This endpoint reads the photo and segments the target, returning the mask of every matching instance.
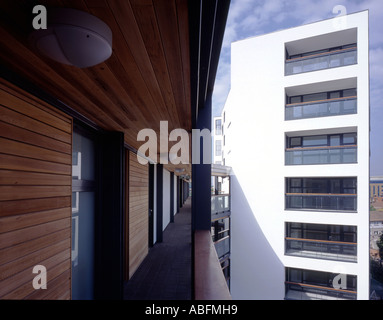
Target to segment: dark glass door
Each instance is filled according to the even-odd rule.
[[[77,299],[86,300],[94,298],[94,270],[95,248],[95,183],[96,179],[95,168],[95,143],[92,139],[79,129],[75,128],[73,134],[72,165],[72,299],[77,300]]]

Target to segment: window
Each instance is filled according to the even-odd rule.
[[[301,103],[302,101],[302,96],[292,96],[294,97],[290,97],[290,103],[292,104],[297,103]]]
[[[347,97],[356,96],[357,94],[355,87],[354,89],[351,89],[343,90],[343,97]]]
[[[287,101],[291,104],[306,102],[306,103],[311,102],[319,101],[322,100],[335,99],[352,97],[356,97],[357,93],[356,87],[351,89],[346,89],[328,92],[324,92],[307,94],[287,97]]]
[[[324,210],[354,212],[357,210],[357,178],[286,178],[286,183],[285,208],[288,210]]]
[[[306,193],[310,194],[314,193],[325,194],[356,194],[356,190],[357,186],[356,178],[286,178],[287,188],[287,193]]]
[[[335,92],[330,92],[329,95],[329,99],[336,99],[341,97],[341,91],[333,91]]]
[[[356,143],[356,135],[357,137],[356,133],[347,133],[349,134],[344,134],[343,137],[343,144],[346,145],[355,145]]]
[[[327,146],[328,143],[326,135],[320,135],[322,136],[317,135],[319,136],[311,136],[303,137],[303,144],[302,142],[303,147],[320,146]]]
[[[355,226],[334,225],[318,224],[294,223],[286,223],[286,236],[291,238],[306,239],[319,240],[328,241],[351,242],[355,243],[357,240],[357,227]]]
[[[222,154],[222,141],[220,140],[216,140],[215,143],[215,156],[221,156]]]
[[[331,135],[330,138],[330,146],[340,146],[341,144],[341,135]]]
[[[327,99],[327,93],[325,92],[321,93],[319,93],[303,95],[302,98],[303,98],[303,102],[307,102],[314,101],[323,100]]]
[[[217,119],[216,121],[215,119],[215,134],[217,135],[221,135],[222,133],[222,126],[221,119]]]
[[[93,299],[94,281],[95,237],[96,185],[96,175],[95,164],[96,146],[92,136],[85,130],[75,127],[73,135],[72,168],[72,253],[71,257],[72,261],[72,299]]]
[[[326,147],[332,146],[355,145],[357,144],[357,133],[344,133],[346,134],[324,135],[320,135],[297,137],[287,137],[287,148],[302,148],[317,147],[321,146]]]
[[[357,63],[357,49],[356,43],[352,45],[348,45],[328,48],[320,50],[291,55],[290,57],[287,52],[287,57],[285,65],[285,76],[305,72],[337,67],[351,65]]]
[[[293,138],[289,138],[289,146],[290,148],[301,147],[302,145],[302,138],[300,137],[291,137]]]
[[[323,164],[350,163],[357,163],[357,146],[356,139],[357,141],[356,133],[347,133],[345,134],[321,135],[298,137],[287,137],[286,145],[285,160],[285,165],[300,165]]]

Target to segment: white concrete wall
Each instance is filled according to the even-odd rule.
[[[339,31],[339,25],[332,19],[232,43],[232,78],[231,89],[224,110],[226,114],[225,129],[226,141],[225,151],[226,165],[232,166],[235,176],[232,180],[232,204],[231,291],[234,299],[284,299],[285,266],[330,272],[341,272],[358,275],[358,299],[368,299],[369,293],[369,191],[368,187],[369,175],[369,109],[368,64],[368,26],[367,11],[347,16],[345,28],[358,28],[358,65],[349,66],[288,76],[284,76],[285,52],[285,43],[304,38]],[[354,225],[358,226],[358,263],[349,263],[284,256],[284,226],[286,221],[332,224]],[[294,176],[356,176],[358,180],[358,213],[342,213],[291,211],[284,211],[285,178]],[[310,83],[315,83],[353,77],[357,77],[358,103],[358,114],[352,115],[289,121],[284,121],[285,95],[285,88]],[[335,165],[284,166],[285,138],[286,132],[324,129],[329,130],[340,127],[357,127],[358,137],[358,164]]]

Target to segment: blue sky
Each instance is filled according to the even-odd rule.
[[[370,172],[371,176],[383,176],[383,47],[383,0],[377,0],[250,0],[231,0],[231,6],[229,12],[224,39],[213,96],[213,116],[220,115],[230,89],[230,48],[232,42],[251,37],[334,17],[333,8],[338,5],[343,5],[348,14],[368,9],[370,22],[370,96],[371,126],[370,147],[371,151]]]

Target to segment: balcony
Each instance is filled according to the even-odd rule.
[[[357,49],[356,45],[350,47],[344,48],[337,50],[321,52],[320,53],[304,54],[299,57],[287,59],[285,65],[285,74],[286,76],[305,72],[314,71],[338,67],[350,65],[357,63]]]
[[[286,149],[285,156],[285,165],[300,165],[323,164],[336,164],[357,163],[357,145],[348,145],[346,146],[339,146],[317,147],[295,148],[290,148]]]
[[[357,296],[356,287],[357,289],[357,277],[354,275],[341,274],[326,272],[304,269],[286,268],[285,295],[285,300],[356,300]]]
[[[356,300],[357,296],[356,291],[350,290],[335,289],[330,287],[315,285],[301,283],[291,282],[285,281],[285,288],[286,292],[285,299],[288,300]]]
[[[341,211],[350,211],[355,212],[357,209],[357,194],[318,194],[296,193],[286,193],[285,197],[286,201],[286,209],[297,210],[318,210]]]
[[[231,199],[230,191],[231,193],[230,180],[231,168],[229,167],[218,165],[212,165],[212,169],[211,173],[212,177],[211,212],[211,240],[214,246],[218,258],[220,262],[222,271],[226,280],[227,286],[230,287],[230,247],[231,207],[230,209]]]
[[[340,211],[348,211],[355,212],[357,209],[357,179],[354,177],[319,177],[317,178],[286,178],[285,208],[292,210],[317,210]]]
[[[285,253],[286,255],[320,259],[350,262],[357,262],[357,244],[355,243],[336,241],[328,241],[309,239],[305,239],[285,237],[285,242],[286,248]]]
[[[357,261],[357,226],[334,225],[291,222],[286,222],[285,255],[330,260],[336,261],[355,262]]]
[[[285,120],[294,120],[312,118],[332,116],[353,114],[357,114],[357,97],[355,96],[348,97],[328,99],[317,101],[313,101],[287,104],[285,108]]]
[[[228,213],[226,216],[213,220],[212,218],[211,226],[211,230],[212,240],[215,246],[217,253],[218,257],[221,259],[230,254],[230,216]]]
[[[228,194],[221,194],[219,195],[212,195],[211,198],[211,212],[212,216],[217,215],[218,215],[225,212],[230,211],[230,195]]]

